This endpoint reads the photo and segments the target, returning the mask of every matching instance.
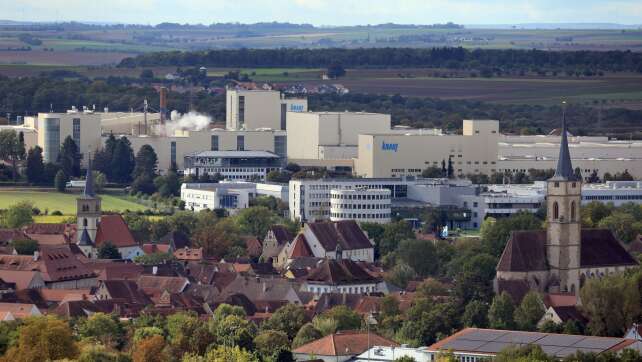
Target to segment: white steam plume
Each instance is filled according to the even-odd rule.
[[[211,122],[211,117],[195,112],[190,112],[184,115],[182,115],[175,111],[171,111],[171,120],[164,124],[164,130],[162,125],[159,125],[159,134],[173,135],[176,130],[199,131],[208,127]]]

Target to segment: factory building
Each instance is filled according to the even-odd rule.
[[[197,131],[177,131],[173,134],[164,137],[152,136],[137,136],[125,135],[130,142],[135,153],[144,145],[147,144],[153,147],[158,157],[158,168],[161,173],[169,169],[173,162],[179,170],[185,169],[184,156],[191,153],[205,151],[266,151],[276,154],[283,162],[286,158],[286,131],[268,129],[260,130],[225,130],[216,128]],[[103,136],[103,142],[108,137]]]
[[[303,98],[285,98],[279,91],[269,90],[258,90],[236,89],[228,88],[226,92],[226,128],[232,130],[251,130],[265,128],[280,130],[287,130],[287,112],[307,112],[307,99]]]
[[[392,132],[367,132],[359,135],[357,156],[355,160],[355,175],[363,177],[388,177],[419,176],[424,169],[430,167],[441,167],[450,160],[455,176],[462,177],[468,174],[491,173],[497,171],[497,147],[499,135],[499,125],[497,120],[463,120],[463,135],[447,135],[439,133],[426,133],[410,132],[406,133]]]
[[[288,116],[287,133],[293,136],[288,138],[288,159],[292,162],[308,166],[323,166],[331,168],[342,167],[351,168],[351,159],[356,157],[359,135],[368,132],[385,132],[391,130],[391,122],[390,115],[373,113],[357,112],[303,112],[297,113],[289,112]]]

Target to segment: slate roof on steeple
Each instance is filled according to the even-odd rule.
[[[86,177],[86,181],[83,195],[86,197],[95,197],[94,186],[93,174],[91,164],[91,154],[89,154],[88,160],[88,164]]]
[[[561,136],[560,149],[556,171],[554,175],[550,180],[557,181],[576,181],[578,180],[573,169],[570,155],[567,136],[568,132],[565,117],[565,111],[562,118],[562,127]]]
[[[93,246],[94,244],[90,236],[87,231],[86,227],[82,232],[81,237],[78,242],[77,245],[84,246]]]

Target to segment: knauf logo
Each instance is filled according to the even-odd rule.
[[[382,150],[386,151],[390,151],[397,152],[398,146],[398,144],[394,143],[386,143],[384,140],[382,143]]]

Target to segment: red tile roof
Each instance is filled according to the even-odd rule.
[[[40,248],[39,255],[37,261],[33,256],[11,255],[0,255],[0,270],[40,271],[45,282],[57,282],[69,280],[75,280],[95,277],[96,275],[88,268],[73,254],[68,246],[47,246]]]
[[[29,239],[29,238],[22,230],[18,229],[0,229],[0,243],[8,243],[17,240],[22,240]]]
[[[186,261],[199,261],[203,259],[203,248],[192,248],[187,247],[176,250],[173,255],[179,260]]]
[[[262,251],[262,243],[256,238],[253,237],[245,239],[245,243],[246,249],[249,256],[253,257],[257,257],[261,255]]]
[[[395,342],[387,339],[371,332],[368,337],[368,333],[360,331],[340,331],[304,345],[294,350],[293,353],[298,354],[302,354],[318,356],[352,356],[360,354],[368,350],[368,346],[382,346],[395,347],[400,346]]]
[[[183,292],[189,283],[188,278],[180,277],[169,277],[149,275],[142,275],[138,280],[138,287],[148,294],[152,294],[155,292],[162,292],[166,290],[171,293],[179,293]]]
[[[295,239],[291,248],[289,257],[291,258],[310,257],[314,256],[310,249],[304,234],[300,233]]]
[[[97,230],[95,243],[97,248],[107,241],[111,241],[112,244],[118,248],[138,245],[121,215],[115,214],[113,215],[105,215],[101,216],[100,223]]]
[[[142,245],[142,249],[145,254],[166,253],[170,252],[171,245],[167,244],[147,243]]]
[[[327,259],[309,273],[305,280],[309,281],[320,282],[335,285],[357,283],[373,283],[381,280],[373,277],[358,264],[350,259],[335,260]]]
[[[344,221],[326,222],[322,222],[308,223],[307,225],[319,241],[322,247],[327,251],[335,251],[338,245],[344,250],[365,249],[374,247],[364,232],[354,220],[342,220]]]

